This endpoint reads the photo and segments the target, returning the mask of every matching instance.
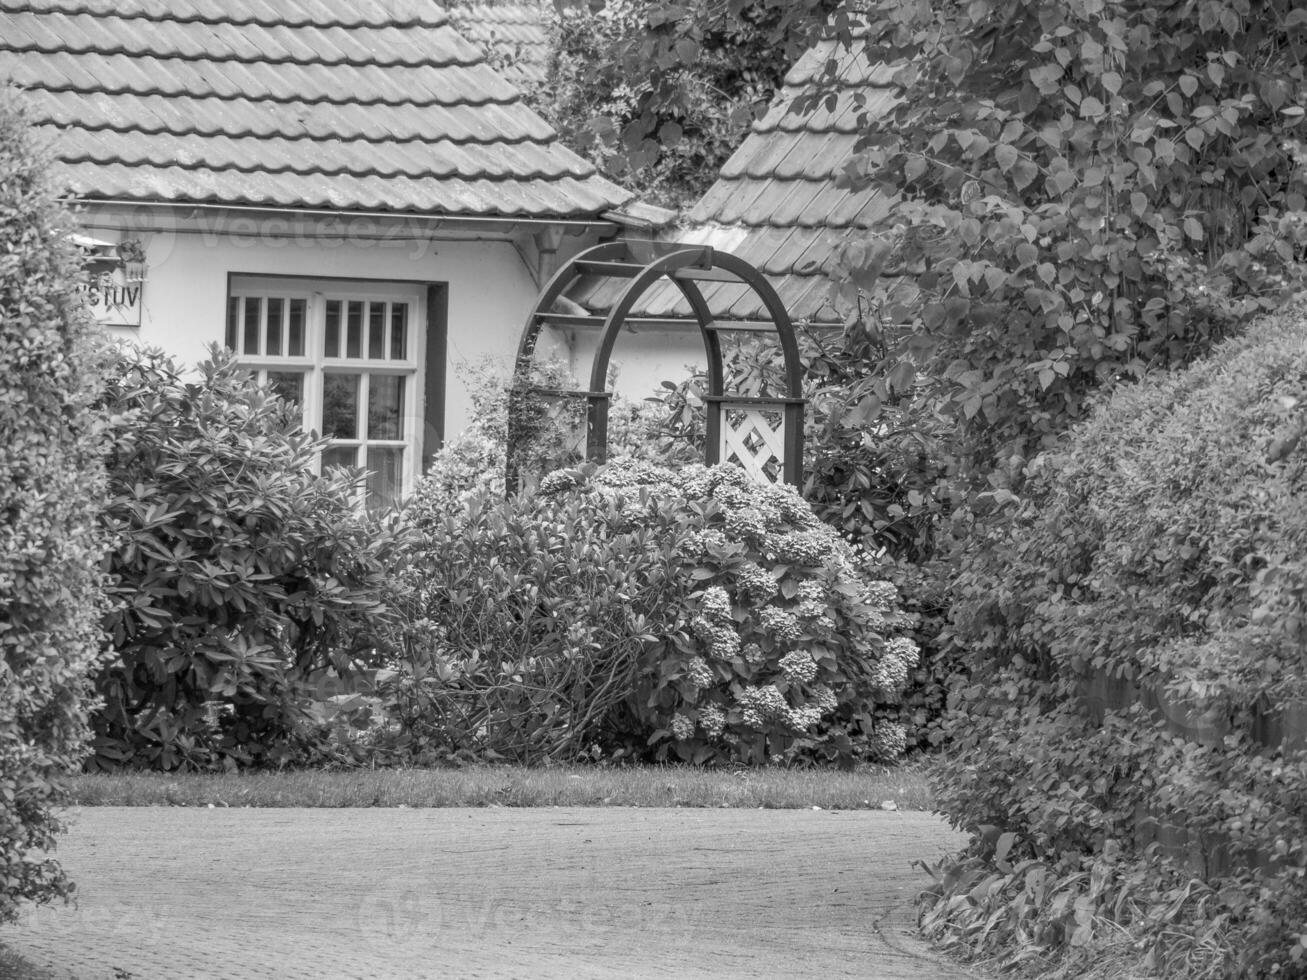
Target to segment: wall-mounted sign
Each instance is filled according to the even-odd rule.
[[[143,248],[139,240],[130,240],[114,244],[76,237],[87,253],[87,280],[85,288],[87,302],[97,323],[108,326],[140,327],[146,271]]]

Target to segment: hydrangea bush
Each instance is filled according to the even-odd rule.
[[[849,546],[787,485],[757,485],[739,467],[690,465],[676,471],[641,461],[621,460],[605,466],[558,471],[544,478],[539,489],[543,498],[579,496],[620,509],[631,529],[671,519],[681,537],[677,552],[681,608],[650,611],[665,627],[659,641],[646,645],[620,730],[651,745],[656,756],[695,762],[733,760],[753,764],[802,758],[888,761],[902,754],[907,737],[896,706],[919,653],[913,641],[897,634],[903,624],[896,587],[879,577],[875,563]]]

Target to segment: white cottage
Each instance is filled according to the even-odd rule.
[[[445,433],[465,425],[471,403],[461,367],[487,354],[510,355],[538,289],[562,257],[620,232],[631,196],[559,143],[554,132],[454,29],[439,4],[415,0],[0,0],[0,75],[23,89],[32,120],[49,140],[62,182],[78,206],[86,243],[110,261],[90,297],[105,329],[195,362],[211,343],[226,343],[256,372],[302,406],[305,424],[332,439],[325,460],[368,467],[370,494],[390,499],[410,489]]]

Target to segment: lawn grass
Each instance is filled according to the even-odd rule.
[[[0,980],[55,980],[54,975],[47,971],[33,965],[6,947],[0,941]]]
[[[707,769],[682,766],[611,767],[584,765],[537,768],[492,765],[455,768],[324,771],[313,770],[235,774],[172,774],[129,772],[75,776],[71,782],[71,804],[86,806],[298,807],[516,807],[583,806],[879,809],[930,810],[931,798],[926,778],[928,763],[916,762],[888,768],[877,767],[851,771],[815,769]]]

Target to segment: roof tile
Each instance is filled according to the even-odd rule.
[[[546,0],[519,0],[515,2],[499,2],[491,3],[475,3],[450,5],[449,15],[454,25],[464,37],[488,51],[492,64],[506,79],[525,91],[545,81],[549,51],[549,33],[555,17],[552,4]]]
[[[489,67],[481,50],[454,30],[440,6],[421,0],[51,0],[0,0],[0,75],[27,89],[33,121],[45,126],[70,188],[83,197],[548,218],[597,215],[629,200],[632,195],[598,176],[593,167],[559,144],[555,132],[526,106],[516,88]],[[529,42],[541,21],[504,12],[497,22]]]

